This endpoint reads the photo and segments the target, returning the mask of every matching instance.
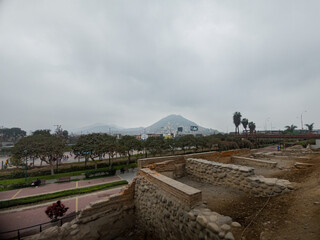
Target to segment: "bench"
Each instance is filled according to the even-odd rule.
[[[71,176],[66,176],[68,177],[61,177],[58,179],[58,183],[65,182],[69,182],[71,180],[70,177]]]

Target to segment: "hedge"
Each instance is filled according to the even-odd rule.
[[[30,177],[32,178],[28,178],[26,184],[25,182],[25,178],[9,179],[4,180],[0,180],[0,191],[4,191],[21,188],[28,187],[30,187],[31,183],[37,179],[37,177]],[[110,170],[109,168],[104,168],[106,169],[89,170],[85,171],[80,171],[63,173],[55,174],[56,175],[39,176],[40,179],[45,179],[47,180],[52,179],[56,179],[61,177],[70,176],[76,176],[80,175],[85,172],[93,172],[97,171],[97,172],[101,171]],[[128,166],[124,164],[120,165],[111,167],[115,170],[119,170],[123,168]],[[129,164],[128,168],[134,168],[138,167],[136,163],[133,163]]]
[[[112,187],[127,184],[129,183],[125,180],[120,180],[122,181],[113,182],[89,187],[66,190],[58,192],[40,195],[34,196],[15,199],[6,200],[4,201],[0,201],[0,209],[11,207],[15,206],[28,204],[33,203],[60,198],[63,197],[75,195],[79,194],[83,194],[101,190],[104,190]]]
[[[81,165],[82,166],[72,166],[68,168],[59,168],[57,173],[55,168],[54,170],[55,174],[61,173],[65,173],[79,171],[84,171],[92,169],[95,169],[95,165],[89,165],[85,166]],[[13,171],[9,174],[0,176],[0,180],[7,179],[25,178],[25,171],[20,169],[18,170]],[[28,172],[28,177],[36,177],[49,175],[51,174],[51,170],[38,170],[40,171]],[[106,168],[110,166],[109,165],[108,163],[102,162],[104,163],[98,163],[97,166],[98,169],[102,168]],[[115,163],[111,164],[113,165],[112,167],[119,165],[123,165],[123,163],[119,162],[121,163]],[[135,163],[136,162],[131,161],[131,165]]]
[[[88,171],[85,174],[86,178],[90,178],[100,176],[98,177],[103,176],[114,176],[116,172],[116,169],[112,168],[113,169],[108,168],[106,169],[100,169]]]

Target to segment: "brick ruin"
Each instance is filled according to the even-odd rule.
[[[286,193],[293,189],[289,181],[255,175],[253,168],[244,166],[222,163],[215,161],[234,155],[246,154],[250,150],[235,150],[237,151],[216,152],[167,157],[141,159],[138,163],[138,173],[136,178],[118,194],[111,195],[108,199],[89,204],[73,222],[66,223],[61,227],[52,227],[39,234],[31,236],[24,239],[44,239],[48,240],[59,239],[161,239],[212,239],[216,240],[220,239],[233,240],[235,232],[242,228],[240,224],[233,221],[230,217],[222,215],[207,208],[206,204],[202,199],[202,192],[199,190],[177,181],[179,177],[187,176],[197,181],[236,188],[254,196],[270,197]]]

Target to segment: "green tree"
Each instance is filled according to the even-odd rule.
[[[195,139],[196,145],[196,149],[202,148],[201,149],[203,152],[204,150],[204,148],[208,147],[208,145],[207,138],[204,136],[199,136],[201,137],[196,137]]]
[[[32,135],[36,135],[49,136],[51,135],[50,131],[52,130],[46,129],[40,129],[42,130],[38,130],[34,131]]]
[[[310,123],[312,124],[305,124],[305,125],[308,129],[309,132],[313,131],[313,127],[314,123]]]
[[[108,154],[109,162],[109,167],[113,166],[112,165],[112,163],[111,158],[112,160],[114,156],[116,151],[117,151],[117,146],[116,137],[105,134],[101,136],[101,141],[98,145],[97,152],[99,155]]]
[[[127,165],[128,165],[131,159],[131,156],[134,150],[141,150],[142,146],[141,142],[134,137],[135,136],[131,136],[125,135],[127,136],[123,136],[119,141],[118,148],[121,152],[125,153],[128,157]]]
[[[163,137],[149,137],[145,142],[145,144],[144,144],[147,151],[149,151],[154,157],[156,154],[160,154],[160,156],[165,148],[165,142]]]
[[[100,146],[101,144],[104,140],[105,136],[103,134],[95,133],[91,133],[93,134],[81,135],[81,136],[76,144],[73,146],[73,150],[77,157],[78,156],[83,156],[85,159],[85,166],[87,166],[87,161],[91,158],[94,162],[96,157],[100,156],[102,154]],[[97,164],[95,161],[95,168],[97,168]]]
[[[195,146],[195,137],[192,135],[185,135],[181,136],[178,140],[178,146],[181,147],[181,148],[184,152],[185,155],[186,151],[186,150],[191,148],[191,147]]]
[[[33,134],[33,135],[20,139],[17,143],[12,149],[13,157],[19,159],[23,159],[27,161],[31,159],[38,158],[42,161],[46,162],[50,166],[51,170],[51,175],[54,175],[54,163],[62,158],[64,151],[65,146],[65,142],[60,138],[56,136],[48,134]]]
[[[293,134],[295,129],[298,127],[292,124],[290,125],[292,126],[285,126],[286,130],[285,129],[285,133],[288,133]]]
[[[219,135],[212,135],[204,137],[206,138],[206,143],[208,148],[211,150],[214,148],[218,146],[219,139],[217,139],[221,136]]]
[[[250,134],[253,134],[255,132],[256,126],[254,122],[249,122],[248,124],[250,132]]]
[[[241,123],[241,118],[242,116],[240,112],[235,112],[233,116],[233,122],[235,125],[235,133],[238,134],[239,134],[239,126]]]
[[[172,156],[173,155],[175,154],[175,150],[177,146],[177,140],[173,138],[166,138],[165,141],[165,149],[171,152]]]
[[[246,133],[247,133],[248,121],[248,119],[247,118],[243,118],[241,122],[243,127],[244,128]]]
[[[11,141],[15,143],[20,139],[26,136],[26,132],[20,128],[1,128],[0,131],[0,136],[2,136],[2,141],[11,142]]]

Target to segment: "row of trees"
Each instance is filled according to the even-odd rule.
[[[253,134],[256,128],[256,126],[254,122],[249,122],[247,118],[240,119],[242,118],[242,116],[240,112],[235,112],[233,116],[233,122],[235,125],[235,132],[236,134],[240,134],[239,127],[241,123],[247,134],[247,127],[249,127],[250,133]]]
[[[21,138],[26,136],[26,131],[22,130],[20,129],[22,128],[0,128],[0,141],[7,142],[16,142]]]
[[[255,132],[256,126],[254,122],[249,122],[247,118],[243,118],[242,120],[242,116],[240,112],[235,112],[233,116],[233,122],[235,125],[235,132],[236,134],[240,134],[239,129],[239,127],[242,123],[242,125],[245,130],[245,132],[247,132],[247,128],[248,126],[251,134]],[[297,126],[291,124],[291,126],[285,126],[285,130],[284,133],[293,133]],[[310,123],[312,124],[305,124],[305,125],[308,129],[309,132],[313,131],[313,127],[314,123]]]
[[[295,129],[298,127],[292,124],[289,126],[285,126],[285,130],[284,133],[288,133],[293,134],[295,130]],[[314,123],[310,123],[312,124],[305,124],[305,125],[308,129],[309,132],[312,132],[313,130]]]
[[[170,151],[173,155],[179,149],[183,150],[184,153],[191,148],[195,150],[207,148],[212,149],[213,145],[216,143],[215,138],[209,136],[203,137],[196,137],[192,135],[184,135],[177,139],[169,138],[168,139],[161,137],[150,137],[144,141],[139,141],[133,136],[124,136],[117,141],[116,137],[105,134],[92,133],[94,134],[82,135],[75,146],[73,146],[73,150],[77,157],[81,156],[85,158],[85,165],[90,158],[93,161],[100,156],[108,155],[110,167],[112,164],[112,159],[117,153],[123,156],[127,156],[129,162],[134,151],[143,152],[146,158],[150,152],[154,157],[156,154],[161,155],[165,152]]]
[[[222,150],[233,149],[241,147],[252,147],[251,141],[239,139],[235,143],[233,140],[227,139],[222,134],[207,136],[196,137],[192,135],[185,135],[175,139],[170,138],[166,139],[162,137],[150,137],[144,141],[139,141],[133,136],[124,136],[120,139],[116,139],[116,137],[105,134],[93,133],[94,134],[83,135],[79,138],[76,144],[72,147],[75,157],[85,157],[85,167],[89,160],[95,161],[97,157],[109,159],[109,166],[112,167],[112,160],[116,154],[127,157],[127,163],[129,163],[133,154],[143,153],[146,158],[150,154],[154,156],[169,152],[174,155],[178,151],[185,153],[188,151],[209,150],[218,149]],[[16,166],[20,166],[25,163],[32,161],[34,166],[34,159],[40,158],[41,162],[46,162],[51,168],[51,174],[54,175],[54,167],[57,162],[61,160],[66,149],[66,138],[57,132],[51,135],[50,130],[37,130],[30,136],[20,139],[12,150],[12,154],[11,163]],[[94,163],[97,167],[97,162]]]

